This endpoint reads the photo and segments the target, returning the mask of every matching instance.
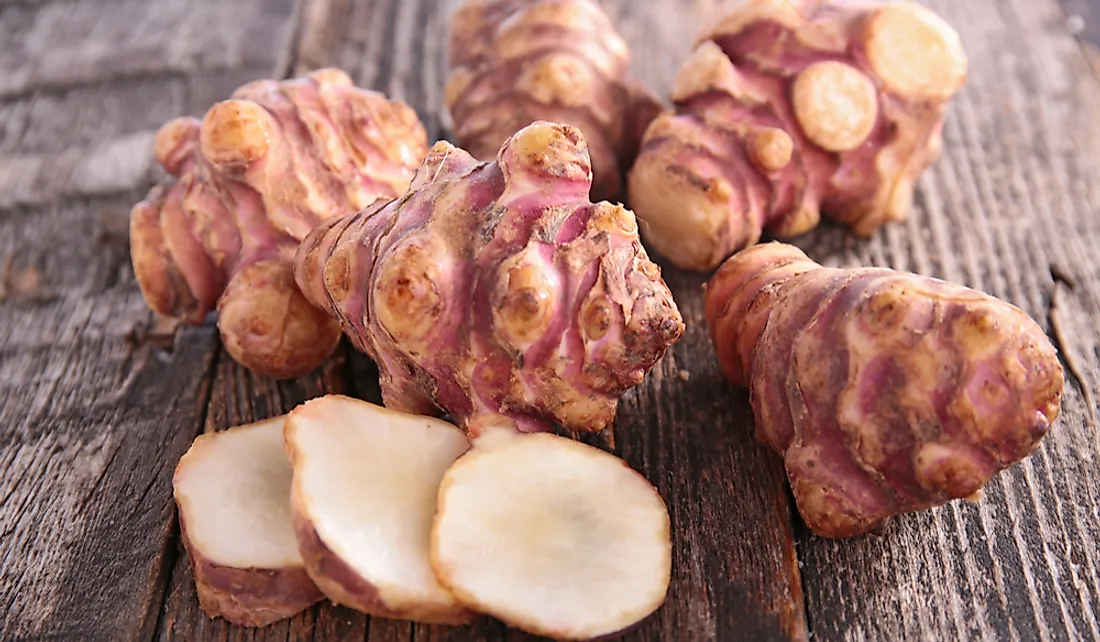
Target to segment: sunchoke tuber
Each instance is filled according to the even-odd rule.
[[[920,510],[976,494],[995,474],[1032,453],[1058,414],[1065,379],[1055,349],[1040,327],[1019,309],[979,292],[933,279],[884,269],[834,269],[821,267],[793,246],[771,243],[744,250],[726,261],[707,286],[706,319],[725,374],[737,385],[749,385],[757,438],[783,455],[797,505],[807,525],[821,536],[844,537],[865,533],[895,514]]]
[[[181,538],[190,559],[200,605],[206,614],[246,626],[262,626],[292,616],[324,598],[305,569],[293,528],[290,497],[292,470],[283,449],[284,415],[256,423],[198,437],[178,464],[173,479],[174,498],[179,510]]]
[[[629,178],[629,202],[643,222],[643,237],[654,249],[682,268],[709,271],[735,250],[757,243],[765,228],[778,237],[791,237],[817,226],[822,211],[860,235],[871,234],[884,223],[908,216],[916,179],[939,155],[946,106],[965,83],[968,62],[957,33],[929,9],[908,1],[844,6],[834,0],[760,0],[746,3],[717,23],[678,73],[672,96],[677,110],[664,113],[650,125]]]
[[[257,81],[240,87],[229,100],[214,105],[202,120],[179,118],[162,126],[155,139],[156,160],[179,180],[166,189],[158,186],[131,213],[132,260],[137,280],[148,305],[157,312],[198,324],[216,307],[220,332],[227,350],[240,363],[259,373],[282,378],[297,376],[319,366],[338,344],[340,328],[327,314],[306,302],[294,283],[292,260],[299,243],[319,222],[357,211],[380,197],[391,198],[403,192],[427,150],[426,132],[412,109],[377,93],[358,89],[343,72],[329,68],[289,82]]]
[[[289,494],[294,528],[307,573],[333,602],[376,616],[434,623],[463,624],[476,618],[436,578],[430,562],[431,531],[440,483],[445,472],[470,446],[462,430],[444,421],[392,411],[366,402],[337,395],[327,395],[302,404],[289,413],[284,434],[286,449],[293,466],[293,482]]]
[[[594,0],[468,0],[452,18],[450,61],[452,68],[444,96],[453,120],[457,142],[479,159],[492,160],[505,140],[521,128],[537,120],[555,121],[579,127],[590,145],[595,180],[592,193],[595,199],[613,198],[621,192],[622,174],[632,161],[646,126],[662,110],[658,100],[640,85],[628,79],[628,48]]]
[[[357,347],[371,355],[379,367],[383,397],[388,407],[424,415],[442,408],[476,436],[481,426],[505,424],[526,432],[547,429],[552,421],[574,430],[598,431],[612,422],[619,395],[638,383],[683,331],[683,321],[657,266],[649,261],[640,242],[633,214],[620,206],[587,200],[592,177],[587,147],[577,128],[539,121],[519,131],[503,145],[495,162],[481,163],[446,142],[436,143],[404,197],[324,224],[304,240],[296,258],[296,278],[308,300],[334,314]]]

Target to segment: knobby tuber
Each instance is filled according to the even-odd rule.
[[[211,618],[220,616],[233,623],[249,626],[262,626],[293,615],[315,603],[323,597],[306,572],[292,527],[290,497],[292,470],[283,450],[284,416],[198,437],[179,463],[173,478],[174,497],[179,509],[181,538],[190,558],[201,607]]]
[[[301,404],[288,415],[285,433],[286,450],[293,465],[292,505],[294,526],[307,572],[329,599],[370,615],[435,623],[459,624],[471,621],[474,615],[437,582],[429,558],[432,522],[436,511],[437,492],[444,473],[470,446],[463,431],[452,425],[435,419],[396,412],[347,397],[330,395]]]
[[[214,105],[202,120],[179,118],[161,127],[154,142],[157,161],[178,180],[168,188],[156,187],[132,210],[130,227],[133,268],[142,293],[152,310],[196,325],[217,307],[219,331],[232,358],[258,373],[283,378],[300,375],[319,366],[338,344],[341,329],[328,315],[306,302],[294,283],[292,259],[300,241],[320,222],[357,211],[381,197],[390,198],[403,193],[427,150],[426,132],[411,107],[353,86],[344,72],[328,68],[288,82],[258,81],[241,86],[229,100]]]
[[[628,48],[594,0],[468,0],[452,18],[450,50],[451,71],[445,91],[445,102],[451,114],[458,143],[478,158],[491,161],[504,141],[521,128],[537,120],[555,121],[579,127],[590,145],[595,181],[592,192],[597,199],[613,198],[621,192],[622,173],[633,159],[645,127],[662,110],[659,102],[640,85],[628,79]]]
[[[587,147],[577,128],[539,121],[519,131],[503,145],[495,162],[479,163],[466,152],[442,141],[434,146],[404,197],[324,224],[304,240],[296,258],[296,278],[307,299],[335,315],[357,348],[370,354],[379,367],[382,393],[387,407],[423,415],[445,410],[476,437],[484,426],[508,425],[526,432],[546,430],[553,421],[571,430],[598,431],[611,424],[620,394],[638,383],[685,328],[673,297],[639,241],[634,214],[619,206],[587,200],[592,178]]]
[[[765,228],[778,237],[798,235],[818,225],[822,211],[860,235],[869,235],[886,222],[904,219],[910,211],[915,180],[940,154],[942,124],[948,104],[966,81],[967,59],[956,31],[931,11],[910,1],[845,6],[834,0],[760,0],[745,3],[714,26],[680,70],[672,93],[676,111],[663,113],[649,127],[629,179],[629,202],[643,222],[644,239],[682,269],[710,270],[735,250],[757,243]]]
[[[706,287],[706,319],[725,374],[733,383],[749,386],[758,439],[782,454],[799,511],[810,528],[823,536],[846,537],[864,533],[896,514],[920,510],[977,494],[993,475],[1027,456],[1036,448],[1058,414],[1065,380],[1056,350],[1040,327],[1018,308],[979,292],[930,278],[883,269],[834,269],[821,267],[793,246],[771,243],[744,250],[727,260]]]

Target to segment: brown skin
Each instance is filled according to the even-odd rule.
[[[633,159],[645,128],[661,110],[661,105],[645,88],[628,78],[628,47],[594,0],[467,0],[451,20],[450,73],[444,98],[452,116],[457,141],[477,159],[492,160],[503,143],[517,130],[539,119],[577,126],[589,142],[595,179],[592,190],[595,199],[612,199],[621,193],[621,175]]]
[[[386,604],[377,588],[368,582],[327,547],[308,520],[296,511],[294,517],[295,532],[299,542],[299,547],[309,575],[325,595],[334,602],[373,616],[435,624],[461,625],[470,623],[477,618],[477,614],[461,606],[448,609],[426,607],[415,609],[396,609]]]
[[[324,597],[302,566],[268,569],[243,569],[219,565],[204,557],[201,551],[194,547],[187,534],[186,522],[181,511],[180,516],[181,537],[191,562],[200,604],[204,612],[212,618],[221,617],[232,623],[244,626],[261,627],[292,616],[320,601]]]
[[[735,384],[750,386],[758,439],[782,454],[800,513],[812,531],[827,537],[849,537],[868,532],[893,515],[921,510],[977,494],[994,475],[1033,452],[1059,413],[1065,378],[1055,349],[1041,328],[1021,310],[982,293],[933,279],[886,269],[835,269],[819,266],[793,246],[774,243],[743,250],[726,261],[707,286],[706,317],[724,371]]]
[[[411,108],[374,92],[357,89],[343,71],[324,69],[290,81],[257,81],[238,88],[231,99],[214,105],[201,121],[182,117],[165,124],[156,135],[155,152],[158,162],[178,180],[168,187],[155,187],[131,213],[131,255],[137,281],[149,306],[156,312],[198,325],[216,308],[222,340],[235,360],[260,374],[287,379],[316,369],[335,348],[340,338],[339,325],[305,299],[294,283],[291,266],[298,243],[319,223],[361,209],[380,197],[391,198],[403,192],[427,150],[426,132]]]
[[[861,235],[870,235],[886,222],[904,220],[911,208],[913,187],[922,172],[939,157],[943,120],[950,101],[966,81],[967,60],[957,34],[930,10],[910,2],[845,6],[831,0],[759,0],[743,3],[708,32],[679,72],[673,91],[674,111],[664,113],[650,125],[629,178],[629,201],[642,221],[645,240],[680,268],[710,271],[734,251],[756,243],[765,230],[781,238],[801,234],[818,225],[822,212]]]
[[[611,424],[620,394],[638,383],[683,331],[683,321],[657,266],[648,260],[632,214],[618,205],[588,202],[591,174],[588,150],[577,128],[540,121],[520,131],[505,143],[494,163],[478,163],[467,153],[442,141],[433,148],[405,197],[323,225],[303,242],[296,259],[296,279],[309,301],[332,312],[357,347],[371,355],[379,367],[385,406],[422,415],[442,408],[476,436],[484,426],[508,426],[524,431],[547,430],[554,422],[572,430],[598,431]]]

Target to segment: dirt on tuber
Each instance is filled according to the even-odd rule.
[[[646,126],[662,109],[660,103],[641,85],[628,78],[629,55],[627,46],[595,0],[467,0],[451,19],[450,72],[444,98],[451,115],[458,143],[478,159],[491,160],[510,135],[538,119],[578,126],[590,145],[594,175],[593,196],[597,199],[612,199],[622,192],[622,175],[633,159]]]
[[[198,325],[216,308],[222,342],[235,360],[261,374],[285,379],[314,370],[335,348],[340,338],[340,327],[323,311],[308,303],[294,283],[293,256],[300,242],[318,223],[359,210],[381,197],[390,198],[403,193],[427,150],[426,133],[414,111],[403,103],[390,101],[380,94],[356,88],[344,72],[325,68],[293,81],[255,81],[238,88],[230,99],[214,105],[201,120],[181,117],[162,126],[155,139],[155,157],[176,180],[170,187],[156,187],[132,209],[130,224],[131,252],[136,277],[147,304],[158,313]]]
[[[835,0],[760,0],[745,3],[717,23],[701,40],[678,74],[672,95],[676,110],[662,114],[649,126],[629,179],[629,201],[643,223],[643,236],[655,250],[683,269],[710,270],[733,252],[757,242],[765,229],[780,239],[797,235],[818,226],[822,212],[861,235],[869,235],[885,223],[905,219],[911,209],[914,183],[940,154],[942,125],[949,103],[966,81],[968,61],[957,33],[931,10],[909,1],[847,5]]]
[[[930,278],[879,268],[839,269],[821,267],[795,247],[771,242],[745,250],[727,260],[707,285],[705,317],[725,375],[737,385],[749,386],[758,439],[782,454],[799,511],[808,527],[822,536],[847,537],[865,533],[897,514],[920,510],[976,495],[993,476],[1033,452],[1059,413],[1065,378],[1055,349],[1041,327],[1018,308],[982,293]]]
[[[445,141],[435,144],[404,197],[322,225],[303,242],[296,258],[296,279],[307,299],[336,317],[357,348],[368,353],[379,366],[382,394],[387,407],[422,415],[444,410],[475,437],[483,426],[509,426],[524,432],[547,431],[554,422],[574,431],[599,431],[612,423],[619,396],[639,382],[684,330],[683,321],[657,266],[646,257],[633,214],[620,206],[587,200],[592,176],[587,146],[578,128],[540,121],[525,127],[504,143],[495,162],[481,163]]]

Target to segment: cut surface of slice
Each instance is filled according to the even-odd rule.
[[[471,452],[456,462],[443,478],[432,538],[432,563],[440,580],[471,608],[490,614],[519,629],[560,639],[589,639],[616,633],[641,621],[664,602],[670,578],[671,554],[668,511],[656,489],[646,479],[613,455],[578,442],[548,434],[516,436],[482,448],[480,439]]]
[[[445,471],[470,447],[463,431],[441,420],[392,411],[369,403],[337,395],[329,395],[302,404],[289,415],[284,435],[285,446],[294,466],[292,494],[293,522],[307,570],[323,593],[335,602],[372,615],[435,623],[465,623],[475,616],[440,585],[429,564],[430,535],[439,484]]]
[[[284,453],[282,440],[285,417],[278,418],[199,436],[177,466],[173,480],[175,500],[179,509],[182,538],[191,560],[201,606],[208,615],[246,626],[261,626],[291,616],[322,599],[322,595],[305,570],[293,529],[290,506],[292,469]]]

